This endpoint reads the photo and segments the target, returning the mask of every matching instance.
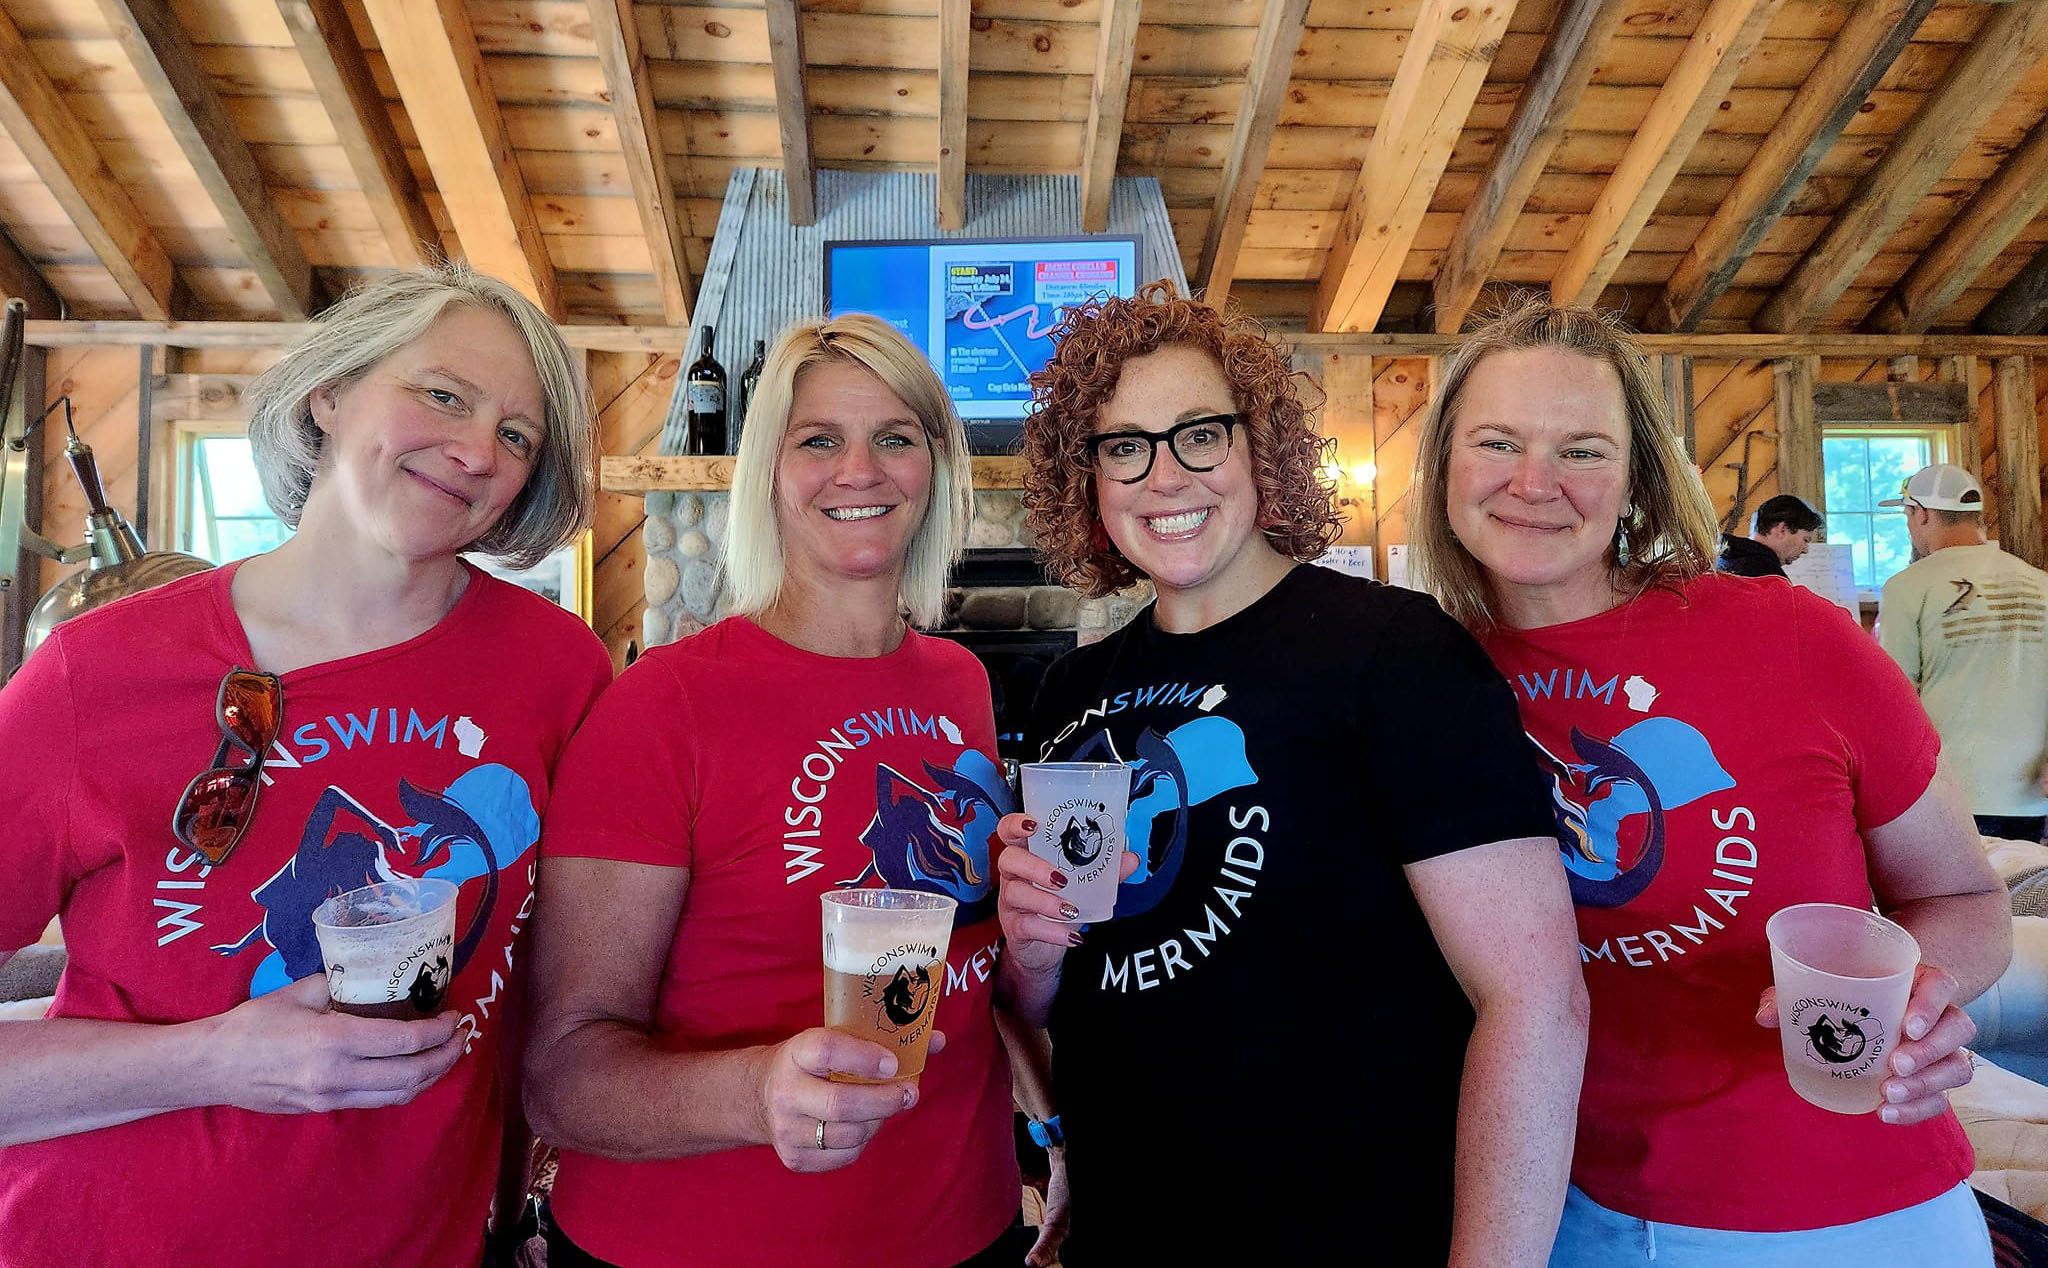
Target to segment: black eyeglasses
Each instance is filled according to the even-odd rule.
[[[177,839],[204,857],[210,866],[220,866],[243,837],[252,819],[264,761],[282,726],[282,684],[274,674],[236,667],[223,678],[217,692],[216,717],[223,737],[208,768],[192,779],[174,810],[173,829]],[[231,748],[239,748],[245,754],[239,764],[226,765]]]
[[[1241,420],[1235,414],[1221,414],[1188,419],[1160,432],[1134,430],[1099,434],[1087,438],[1095,467],[1107,479],[1131,485],[1145,479],[1152,469],[1159,446],[1164,442],[1185,470],[1198,473],[1213,470],[1227,459],[1231,450],[1233,427]]]

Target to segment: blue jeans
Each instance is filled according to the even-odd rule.
[[[1993,1256],[1985,1219],[1968,1184],[1960,1185],[1927,1202],[1862,1221],[1817,1229],[1777,1233],[1731,1231],[1649,1222],[1609,1210],[1590,1199],[1576,1186],[1569,1187],[1561,1225],[1550,1259],[1550,1268],[1603,1268],[1653,1263],[1668,1268],[1816,1268],[1827,1265],[1861,1268],[1991,1268]]]

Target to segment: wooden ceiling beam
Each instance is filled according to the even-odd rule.
[[[1140,21],[1141,0],[1104,0],[1095,72],[1081,170],[1082,231],[1088,233],[1106,232],[1118,153],[1122,137]]]
[[[1929,329],[1937,319],[2039,213],[2048,208],[2048,120],[2038,124],[1989,181],[1983,185],[1936,240],[1916,258],[1911,268],[1866,318],[1863,330],[1885,333],[1918,333]]]
[[[1937,0],[1892,0],[1854,6],[1847,20],[1718,209],[1696,237],[1645,318],[1646,327],[1662,331],[1685,331],[1697,328],[1851,122],[1886,71],[1898,57]]]
[[[1425,0],[1373,134],[1318,286],[1311,326],[1318,330],[1370,330],[1377,324],[1515,8],[1515,0]]]
[[[1231,142],[1190,285],[1211,305],[1220,309],[1228,298],[1237,261],[1300,45],[1309,0],[1267,0],[1256,41]]]
[[[464,254],[472,267],[505,280],[555,318],[562,312],[554,270],[462,0],[363,0],[366,9]]]
[[[1473,308],[1488,277],[1506,247],[1518,217],[1557,146],[1591,76],[1607,50],[1630,0],[1568,0],[1554,25],[1539,60],[1518,99],[1502,143],[1494,155],[1477,194],[1461,218],[1434,285],[1434,325],[1438,332],[1457,333]]]
[[[2048,328],[2048,247],[2043,247],[2014,278],[1989,301],[1973,323],[1973,330],[1986,335],[2038,335]]]
[[[124,51],[212,205],[218,211],[272,305],[287,320],[305,320],[323,304],[320,288],[297,235],[269,196],[265,175],[234,125],[167,0],[98,0],[98,9]]]
[[[1698,140],[1720,108],[1723,99],[1784,0],[1713,0],[1609,179],[1550,286],[1554,303],[1593,304],[1608,285]]]
[[[1998,6],[1984,22],[1971,46],[1951,65],[1947,77],[1857,187],[1826,230],[1751,322],[1758,329],[1783,332],[1809,330],[1828,312],[1983,127],[2010,85],[2048,51],[2048,4],[2024,3]]]
[[[42,70],[12,20],[0,12],[0,126],[14,141],[128,300],[145,320],[164,321],[173,317],[176,280],[172,262],[135,205],[109,170],[76,116],[67,108],[57,87]]]
[[[342,0],[277,0],[278,7],[348,163],[397,265],[401,269],[418,269],[440,256],[444,245],[392,122],[388,108],[359,45]]]
[[[789,221],[793,225],[813,225],[817,215],[816,176],[809,97],[805,79],[805,59],[800,0],[767,0],[766,11]]]
[[[965,173],[969,71],[970,0],[939,0],[939,44],[937,68],[939,96],[939,148],[937,158],[937,223],[942,230],[958,230],[965,226]]]
[[[630,0],[588,0],[592,33],[606,85],[624,162],[666,321],[687,326],[695,300],[669,168],[662,150],[651,85]],[[779,0],[771,0],[768,7],[772,32]],[[796,0],[780,0],[781,4],[793,10]],[[779,96],[781,66],[776,64]],[[785,119],[785,151],[787,155],[787,123]]]

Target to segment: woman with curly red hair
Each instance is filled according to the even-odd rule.
[[[1472,639],[1427,597],[1301,564],[1324,551],[1338,528],[1322,449],[1286,354],[1258,329],[1155,284],[1134,297],[1094,303],[1068,313],[1026,429],[1026,502],[1041,551],[1059,578],[1095,597],[1146,579],[1157,597],[1129,626],[1053,665],[1037,699],[1027,746],[1037,760],[1120,760],[1133,768],[1127,871],[1113,920],[1085,930],[1060,892],[1066,877],[1026,851],[1023,817],[1004,820],[998,910],[1007,940],[998,996],[1024,1020],[1050,1024],[1074,1205],[1066,1264],[1216,1262],[1284,1246],[1309,1263],[1390,1247],[1404,1263],[1542,1264],[1562,1205],[1587,1017],[1569,904],[1544,793],[1520,736],[1511,695]]]

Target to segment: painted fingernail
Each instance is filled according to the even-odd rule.
[[[1910,1075],[1917,1067],[1917,1063],[1907,1054],[1896,1054],[1893,1060],[1893,1066],[1895,1073],[1901,1076]]]
[[[1078,908],[1071,903],[1061,902],[1059,912],[1061,919],[1069,921],[1077,919],[1079,915]]]
[[[905,1084],[903,1091],[903,1108],[907,1109],[915,1105],[917,1098],[917,1089],[915,1084]]]
[[[1068,941],[1070,946],[1077,947],[1083,944],[1083,934],[1079,931],[1070,931],[1068,935]]]
[[[1064,888],[1069,882],[1067,876],[1059,870],[1055,869],[1050,872],[1050,882],[1055,889]]]
[[[1038,828],[1037,822],[1034,819],[1026,818],[1022,822],[1022,827],[1025,832],[1035,834]]]

